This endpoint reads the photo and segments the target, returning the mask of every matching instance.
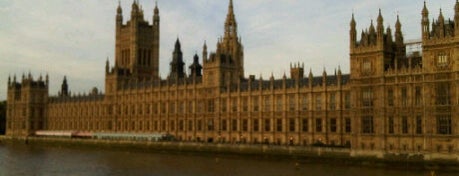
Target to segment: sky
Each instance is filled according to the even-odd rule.
[[[234,7],[239,32],[244,46],[245,58],[245,75],[267,78],[272,74],[279,79],[284,73],[289,74],[290,63],[304,63],[307,72],[311,69],[314,75],[321,75],[324,69],[331,75],[339,66],[344,73],[349,73],[349,24],[352,13],[354,12],[358,31],[368,28],[371,20],[377,18],[379,7],[382,11],[385,26],[395,26],[396,16],[400,16],[405,40],[421,39],[420,15],[423,5],[423,0],[245,0],[234,0]],[[104,91],[105,62],[108,58],[113,64],[115,43],[115,18],[118,0],[0,0],[0,100],[6,99],[8,75],[16,75],[18,79],[24,74],[32,73],[35,78],[49,74],[50,80],[50,96],[57,94],[64,76],[68,79],[70,90],[74,93],[89,92],[94,86]],[[203,44],[205,40],[210,51],[214,51],[219,37],[223,35],[223,30],[229,0],[156,0],[160,10],[161,23],[160,60],[160,73],[163,78],[169,74],[169,64],[176,39],[180,39],[186,65],[191,64],[193,56],[196,52],[201,56]],[[441,8],[446,19],[454,17],[454,8],[455,0],[428,0],[427,3],[430,13],[429,17],[437,19]],[[151,22],[155,1],[151,0],[139,0],[145,12],[145,18]],[[125,22],[129,19],[132,0],[120,0]]]

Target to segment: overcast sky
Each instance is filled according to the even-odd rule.
[[[399,13],[405,40],[421,38],[420,29],[421,12],[423,0],[247,0],[234,0],[236,17],[245,50],[245,66],[246,76],[251,74],[267,78],[273,73],[277,79],[289,71],[290,62],[304,62],[307,72],[311,67],[315,75],[321,75],[324,68],[331,75],[339,65],[345,74],[349,72],[349,23],[352,12],[354,12],[359,32],[370,25],[371,19],[376,19],[380,7],[383,13],[385,26],[394,26],[397,13]],[[114,56],[115,15],[118,0],[0,0],[0,84],[0,100],[6,99],[6,87],[8,75],[16,74],[19,79],[23,73],[31,72],[35,77],[48,73],[50,77],[50,95],[56,95],[64,75],[68,76],[71,92],[87,92],[94,87],[104,90],[105,63],[107,56],[112,64]],[[161,18],[160,71],[163,78],[168,74],[174,43],[177,37],[181,39],[186,65],[191,64],[193,54],[202,52],[202,45],[206,40],[210,51],[215,50],[218,37],[222,35],[229,0],[158,0]],[[454,0],[431,0],[427,2],[431,18],[437,18],[441,7],[446,19],[453,18]],[[139,0],[145,12],[145,18],[151,22],[154,5],[154,0]],[[129,17],[132,0],[121,0],[125,22]]]

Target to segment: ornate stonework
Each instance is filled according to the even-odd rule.
[[[395,25],[395,32],[384,26],[381,10],[375,23],[361,33],[361,38],[357,40],[356,22],[353,16],[350,25],[350,74],[342,74],[340,69],[330,76],[324,71],[322,76],[304,75],[304,65],[298,63],[291,66],[290,79],[285,74],[283,79],[244,77],[244,48],[239,38],[233,4],[230,0],[223,38],[218,39],[217,51],[208,53],[205,43],[202,54],[202,67],[197,54],[190,66],[190,74],[186,76],[179,39],[177,41],[170,66],[172,70],[166,79],[161,79],[158,74],[160,29],[159,10],[155,7],[152,25],[143,17],[143,11],[134,0],[130,21],[123,23],[121,6],[117,8],[116,23],[116,56],[114,65],[106,64],[105,95],[96,89],[87,95],[74,95],[70,92],[65,78],[58,96],[48,96],[48,78],[33,79],[32,75],[23,76],[19,83],[16,77],[8,80],[7,135],[16,136],[32,135],[36,130],[126,133],[168,133],[183,141],[262,143],[289,145],[310,145],[314,144],[350,147],[361,150],[381,150],[391,152],[457,152],[458,145],[459,65],[459,2],[455,9],[455,21],[445,21],[442,14],[430,27],[428,8],[422,10],[422,54],[407,56],[399,17]]]

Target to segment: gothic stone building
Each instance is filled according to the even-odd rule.
[[[459,3],[456,4],[454,21],[446,21],[442,14],[431,25],[427,6],[422,11],[422,51],[407,56],[400,22],[397,17],[394,35],[390,28],[384,28],[381,10],[374,27],[373,21],[369,28],[363,31],[358,42],[356,24],[353,16],[350,25],[350,74],[342,74],[340,69],[330,76],[324,71],[322,76],[315,76],[311,73],[305,76],[303,63],[290,65],[290,77],[284,76],[280,79],[244,76],[244,49],[239,36],[232,1],[230,0],[223,37],[218,40],[216,52],[208,52],[205,43],[202,52],[202,66],[198,55],[194,56],[193,63],[189,66],[190,74],[186,76],[180,42],[177,38],[170,66],[170,73],[166,79],[159,77],[159,54],[160,24],[159,9],[155,7],[151,25],[144,19],[143,10],[135,0],[132,5],[131,20],[123,24],[122,8],[118,6],[116,18],[116,49],[114,66],[106,63],[105,95],[94,89],[89,95],[72,95],[65,78],[58,96],[48,96],[48,77],[35,79],[31,75],[23,76],[20,82],[14,78],[8,80],[8,103],[7,136],[27,136],[38,130],[59,131],[75,131],[140,134],[149,133],[168,133],[183,141],[191,141],[253,143],[263,143],[287,145],[310,145],[314,144],[344,146],[359,150],[375,150],[393,152],[457,152],[459,147],[458,131],[459,95]]]

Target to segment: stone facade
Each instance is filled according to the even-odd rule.
[[[105,95],[94,89],[89,95],[71,95],[65,78],[59,96],[48,96],[48,78],[34,80],[32,76],[23,77],[20,83],[14,78],[8,80],[8,103],[7,136],[27,136],[37,130],[130,133],[168,133],[183,141],[197,141],[231,143],[263,143],[287,145],[314,145],[346,146],[358,150],[379,150],[391,152],[457,152],[459,147],[457,116],[459,108],[459,64],[456,60],[459,56],[459,23],[444,20],[442,15],[433,23],[431,31],[427,7],[424,7],[422,18],[422,53],[407,56],[400,22],[397,17],[393,38],[391,28],[384,29],[381,10],[375,27],[372,22],[370,28],[361,34],[360,42],[357,38],[356,23],[353,16],[350,25],[350,74],[342,74],[340,69],[329,75],[324,71],[321,76],[314,76],[311,72],[305,76],[303,63],[292,64],[289,79],[286,74],[281,79],[244,76],[244,48],[238,35],[232,0],[230,0],[223,37],[218,40],[216,52],[208,52],[205,43],[202,52],[202,66],[199,62],[199,56],[195,54],[189,75],[185,74],[180,41],[177,40],[170,65],[171,71],[166,79],[161,79],[158,74],[159,50],[159,9],[155,7],[152,25],[144,20],[143,11],[135,0],[132,6],[131,19],[127,23],[123,23],[121,6],[117,9],[116,22],[116,56],[114,65],[106,64]],[[453,21],[459,21],[459,2],[455,7],[456,15]]]

